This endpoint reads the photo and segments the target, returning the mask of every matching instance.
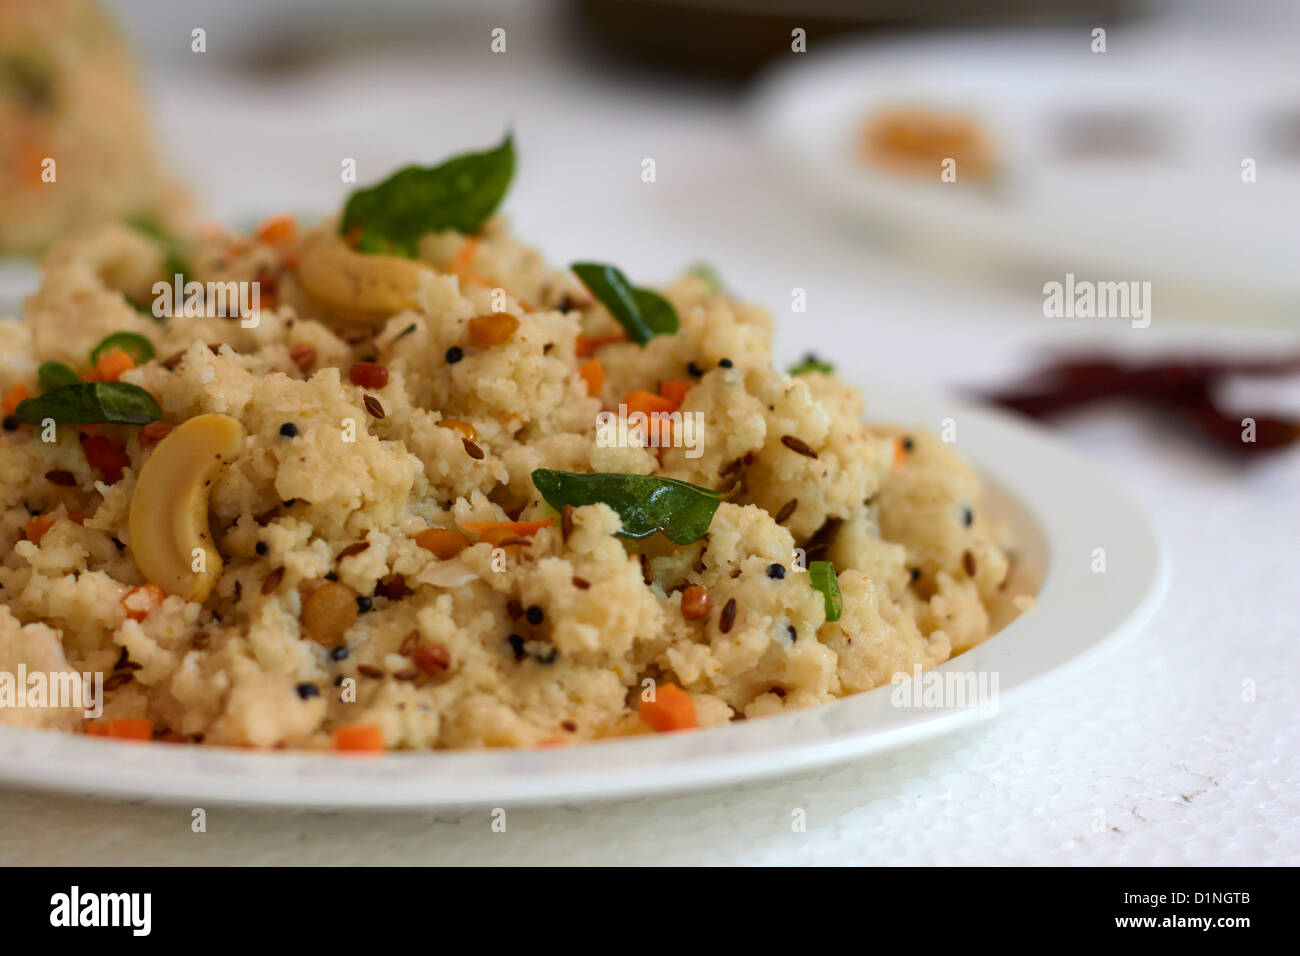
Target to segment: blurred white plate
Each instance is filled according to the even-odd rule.
[[[1038,32],[969,35],[923,40],[819,45],[805,55],[791,55],[760,81],[754,103],[756,121],[768,146],[793,176],[838,211],[890,227],[938,257],[959,250],[1033,266],[1040,282],[1062,279],[1065,271],[1104,281],[1153,281],[1153,299],[1181,284],[1293,304],[1300,301],[1296,222],[1300,221],[1300,74],[1282,37],[1235,37],[1182,32],[1110,33],[1107,53],[1091,53],[1089,30],[1081,27],[1066,34]],[[878,111],[896,107],[917,107],[969,116],[981,125],[993,142],[1000,172],[992,186],[938,180],[904,178],[871,167],[859,158],[858,141],[864,122]],[[1255,159],[1257,182],[1242,182],[1242,160]],[[1115,144],[1108,153],[1093,132]]]
[[[21,259],[0,258],[0,317],[20,317],[23,300],[38,289],[40,281],[40,271],[35,262]]]
[[[349,756],[133,743],[0,727],[0,781],[98,796],[120,796],[172,802],[262,804],[288,807],[431,808],[525,805],[625,797],[717,785],[820,766],[901,745],[987,719],[978,709],[896,707],[888,686],[818,708],[701,731],[640,737],[558,749]],[[954,399],[871,386],[864,390],[871,418],[935,429],[949,416],[958,422],[959,448],[990,481],[990,505],[1014,525],[1022,570],[1043,579],[1036,606],[989,640],[937,669],[997,674],[999,711],[1068,665],[1076,664],[1106,643],[1139,630],[1153,614],[1165,589],[1166,567],[1161,548],[1144,515],[1110,479],[1042,429],[995,411],[961,407]],[[1106,548],[1108,571],[1092,573],[1093,548]]]

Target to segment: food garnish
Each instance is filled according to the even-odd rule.
[[[842,613],[842,597],[833,563],[829,561],[811,561],[807,567],[811,586],[823,595],[826,621],[831,622],[839,620]]]
[[[50,418],[57,424],[110,424],[143,425],[161,418],[161,408],[151,394],[139,386],[118,382],[79,382],[58,387],[42,395],[26,399],[17,406],[13,415],[20,421],[36,425]]]
[[[501,202],[514,175],[515,155],[512,135],[507,135],[499,146],[486,151],[460,154],[435,167],[408,166],[376,185],[353,192],[346,203],[340,225],[341,235],[359,230],[359,251],[415,257],[418,240],[427,233],[454,230],[466,235],[476,234]]]
[[[699,540],[707,534],[718,505],[725,499],[724,493],[674,479],[645,475],[610,473],[593,473],[579,474],[547,469],[538,469],[532,472],[533,483],[550,507],[560,510],[567,504],[575,507],[603,502],[615,510],[622,520],[621,536],[633,539],[645,538],[659,531],[675,544],[684,545]]]
[[[657,335],[678,333],[679,321],[675,309],[664,297],[651,290],[633,286],[619,269],[612,265],[590,262],[579,262],[572,265],[571,270],[624,328],[632,340],[643,346]]]

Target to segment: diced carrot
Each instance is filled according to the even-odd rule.
[[[107,736],[117,739],[145,741],[152,741],[153,731],[152,719],[147,718],[116,718],[109,721]]]
[[[671,444],[672,438],[672,421],[663,419],[654,420],[652,416],[657,413],[670,414],[678,409],[670,399],[641,390],[634,390],[627,393],[623,399],[629,417],[638,412],[643,413],[649,420],[646,427],[646,438],[652,446],[661,448]]]
[[[122,374],[134,368],[135,363],[131,356],[124,350],[120,348],[113,348],[101,355],[95,365],[95,370],[104,382],[116,382]]]
[[[556,521],[554,517],[532,521],[496,522],[485,521],[464,523],[461,527],[480,536],[480,540],[496,545],[511,538],[531,536],[542,528],[552,525]]]
[[[570,742],[562,738],[547,738],[539,741],[534,745],[536,749],[552,749],[566,746]]]
[[[92,367],[85,372],[81,377],[84,382],[97,382],[102,381],[102,376],[96,367]]]
[[[130,589],[121,599],[121,603],[129,618],[136,621],[141,621],[160,606],[166,595],[157,584],[150,583]]]
[[[893,465],[897,466],[903,463],[906,458],[906,452],[902,441],[896,438],[893,443]]]
[[[353,752],[367,752],[382,751],[386,749],[382,732],[377,724],[361,724],[345,724],[335,727],[333,733],[333,745],[335,750]]]
[[[689,383],[671,380],[662,382],[660,388],[660,395],[674,404],[674,411],[680,407],[686,395],[692,387]]]
[[[664,732],[699,727],[693,699],[676,684],[660,684],[656,689],[655,699],[651,701],[640,700],[638,712],[642,720],[656,732]]]
[[[491,288],[496,285],[492,280],[476,273],[471,269],[478,254],[480,241],[478,237],[473,236],[468,238],[449,263],[448,268],[449,272],[458,276],[463,283],[472,284]]]
[[[627,341],[627,336],[622,334],[600,337],[591,337],[579,334],[576,339],[575,346],[575,355],[580,358],[587,358],[592,356],[597,350],[605,345]]]
[[[30,134],[17,140],[13,153],[13,167],[17,172],[17,180],[23,186],[29,187],[43,185],[44,160],[50,156],[50,146]]]
[[[12,416],[21,402],[34,395],[26,385],[19,383],[10,387],[4,394],[0,402],[2,404],[5,415]]]
[[[129,459],[124,452],[107,437],[100,435],[90,435],[81,441],[83,451],[90,466],[100,472],[104,481],[112,485],[121,479],[123,470],[129,463]]]
[[[28,541],[38,544],[54,524],[54,519],[43,515],[37,515],[29,518],[25,527],[25,536]]]
[[[503,344],[512,338],[520,325],[518,318],[507,313],[490,313],[469,320],[468,329],[470,340],[476,345],[482,347],[490,347]]]
[[[294,245],[298,242],[299,231],[296,218],[288,214],[279,214],[267,218],[256,229],[255,236],[259,242],[276,247],[285,247]]]
[[[457,274],[468,272],[477,256],[479,247],[479,241],[477,237],[472,236],[467,238],[465,242],[450,261],[448,265],[448,271]]]
[[[638,411],[650,416],[653,412],[669,413],[676,410],[674,403],[668,399],[643,390],[633,390],[624,395],[623,402],[627,407],[628,415]]]
[[[109,721],[101,719],[90,719],[85,721],[84,726],[84,731],[86,735],[107,737],[109,734]]]
[[[596,396],[600,394],[604,387],[606,379],[606,374],[602,364],[598,358],[593,358],[579,365],[578,371],[579,375],[587,385],[588,396]]]

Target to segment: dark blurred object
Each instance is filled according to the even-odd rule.
[[[802,27],[809,45],[839,34],[884,28],[1048,24],[1086,18],[1111,25],[1116,18],[1135,12],[1142,4],[1135,0],[882,0],[656,0],[573,0],[580,17],[601,43],[619,53],[663,67],[738,78],[749,77],[769,61],[791,52],[792,30]]]
[[[1071,358],[1055,362],[1034,373],[1020,385],[1005,391],[985,394],[986,401],[1041,419],[1106,400],[1125,400],[1178,413],[1223,447],[1243,455],[1279,449],[1300,442],[1300,421],[1223,409],[1215,400],[1215,388],[1228,378],[1271,378],[1300,374],[1300,355],[1282,359],[1254,361],[1214,361],[1175,359],[1152,363],[1124,365],[1104,357]],[[1243,419],[1254,419],[1254,442],[1243,440]]]

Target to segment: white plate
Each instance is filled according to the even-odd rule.
[[[830,209],[911,239],[915,253],[949,263],[955,251],[1033,268],[1039,285],[1067,270],[1096,279],[1151,281],[1166,304],[1187,287],[1215,289],[1278,305],[1300,301],[1300,273],[1295,268],[1295,223],[1300,214],[1300,81],[1289,36],[1269,38],[1154,31],[1141,35],[1112,32],[1107,53],[1091,53],[1088,30],[1076,29],[827,44],[813,54],[785,58],[760,82],[754,101],[754,118],[770,151]],[[865,121],[881,109],[919,107],[969,116],[987,130],[1000,172],[992,186],[938,180],[902,178],[870,167],[858,158],[858,136]],[[1101,154],[1083,125],[1145,140],[1124,150]],[[1247,156],[1257,161],[1257,181],[1243,184],[1240,165]]]
[[[353,756],[138,744],[56,733],[0,728],[0,781],[89,794],[208,804],[225,802],[296,807],[502,807],[631,796],[716,785],[825,765],[901,745],[986,718],[975,708],[896,708],[886,687],[814,709],[695,732],[634,738],[559,749]],[[1041,680],[1082,659],[1107,642],[1141,629],[1159,604],[1167,577],[1161,548],[1145,516],[1109,478],[1042,429],[998,412],[961,406],[957,400],[876,386],[863,389],[872,419],[938,430],[945,417],[957,421],[958,450],[978,467],[991,485],[990,503],[1015,526],[1023,569],[1044,576],[1037,607],[979,646],[936,670],[997,673],[1000,710]],[[1106,548],[1107,572],[1092,572],[1093,549]]]

